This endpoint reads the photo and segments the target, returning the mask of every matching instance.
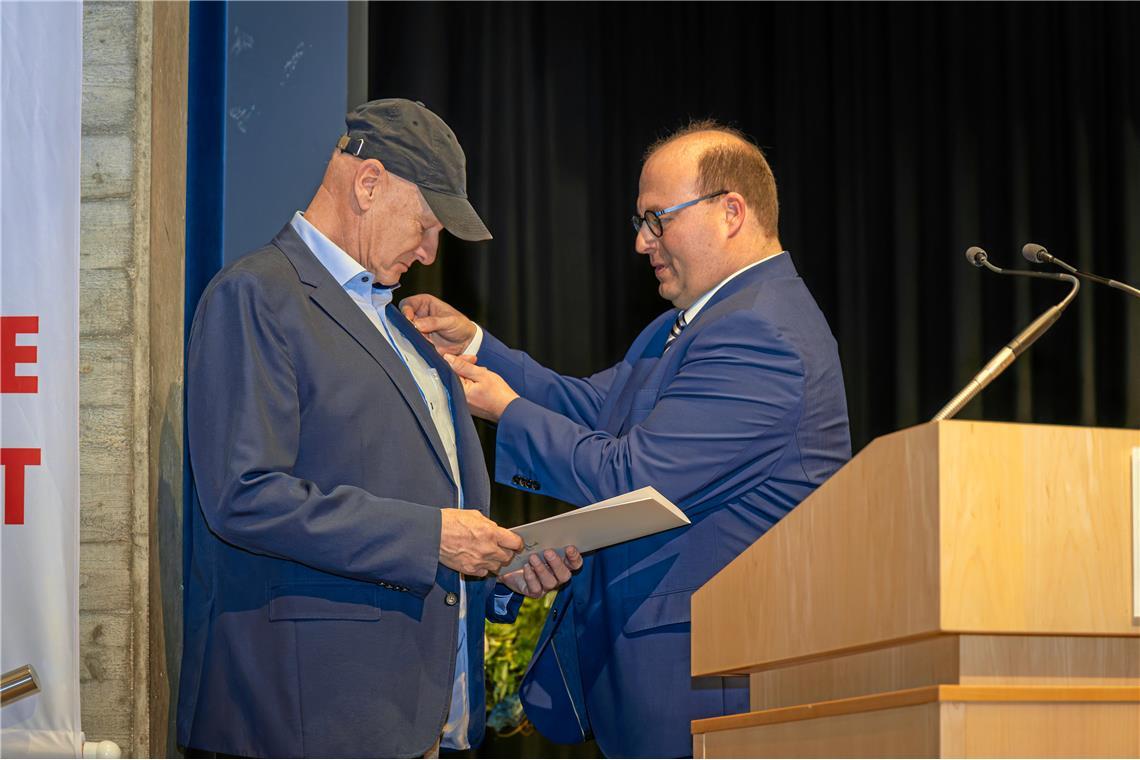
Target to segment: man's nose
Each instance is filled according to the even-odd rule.
[[[423,265],[428,266],[434,262],[437,252],[437,245],[432,243],[424,243],[416,250],[416,257]]]
[[[650,231],[647,224],[643,223],[636,234],[635,241],[635,248],[638,253],[643,254],[648,254],[656,244],[657,239]]]

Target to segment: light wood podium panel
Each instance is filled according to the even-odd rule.
[[[1140,640],[1130,637],[1065,637],[993,635],[943,635],[897,645],[763,670],[750,675],[750,710],[760,711],[937,685],[990,686],[1127,686],[1140,688]]]
[[[751,714],[709,720],[762,720],[748,725],[694,721],[694,748],[707,757],[731,756],[744,746],[751,756],[884,755],[910,756],[1140,754],[1140,623],[1132,618],[1131,448],[1140,446],[1140,431],[953,421],[925,424],[877,439],[776,526],[693,595],[692,675],[751,674]],[[1086,701],[1089,692],[1069,692],[1072,702],[948,700],[945,693],[924,702],[862,711],[863,701],[920,689],[975,688],[1113,688],[1116,701]],[[786,717],[806,706],[845,703],[842,714],[790,720]],[[977,739],[984,724],[1005,730],[1006,740],[970,745],[964,732]],[[1065,740],[1034,744],[1045,732],[1029,729],[1035,721],[1064,729]],[[1103,730],[1081,733],[1080,726],[1102,724]],[[850,734],[860,725],[867,729],[858,742]],[[839,744],[819,744],[834,732]]]
[[[694,758],[775,757],[1081,757],[1134,758],[1140,756],[1140,688],[1112,687],[1077,687],[1050,694],[1036,693],[1032,687],[1004,688],[991,694],[984,693],[987,687],[950,687],[942,686],[787,709],[785,716],[757,713],[694,722]]]

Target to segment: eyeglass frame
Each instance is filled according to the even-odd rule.
[[[701,202],[729,193],[729,190],[722,190],[657,211],[649,210],[640,215],[635,214],[630,219],[636,233],[640,234],[641,226],[646,225],[653,236],[659,238],[663,235],[664,227],[661,217],[678,211]],[[655,230],[653,224],[650,220],[651,216],[661,231]]]

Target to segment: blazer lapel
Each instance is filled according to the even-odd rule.
[[[302,282],[312,287],[310,298],[357,342],[387,374],[413,412],[424,434],[429,440],[443,470],[449,479],[453,480],[445,450],[420,390],[403,360],[358,306],[315,257],[289,224],[274,241],[294,265]]]
[[[449,395],[461,477],[467,502],[485,512],[489,509],[490,487],[482,446],[472,420],[460,379],[438,353],[434,345],[418,331],[393,303],[386,308],[389,322],[404,335],[420,354],[437,372]]]

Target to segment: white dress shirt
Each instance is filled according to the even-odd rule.
[[[390,324],[385,308],[392,302],[392,288],[379,285],[371,273],[317,229],[298,210],[291,221],[291,225],[317,258],[403,360],[419,389],[445,449],[456,490],[456,506],[463,508],[463,491],[460,478],[455,430],[448,391],[436,371],[401,331]],[[466,598],[464,584],[461,578],[460,587],[456,668],[450,709],[443,731],[441,746],[450,749],[467,749],[470,709],[468,696],[469,664],[467,653]]]

